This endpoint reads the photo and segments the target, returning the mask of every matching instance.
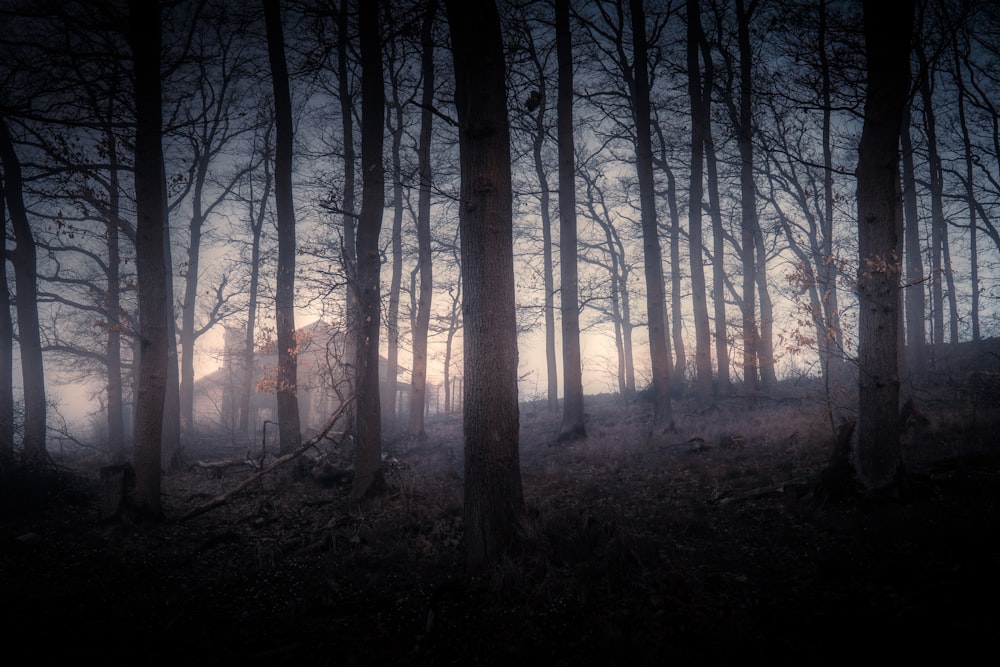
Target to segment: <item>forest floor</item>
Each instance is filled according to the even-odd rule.
[[[387,441],[385,471],[392,493],[364,509],[347,503],[351,474],[347,446],[329,442],[265,476],[217,508],[183,522],[180,517],[254,474],[249,464],[215,471],[195,467],[163,477],[166,522],[150,527],[100,519],[96,464],[34,476],[8,469],[0,480],[0,579],[6,611],[0,651],[4,664],[159,664],[182,659],[185,664],[506,665],[526,660],[548,665],[827,663],[860,656],[928,659],[940,650],[956,665],[986,646],[995,654],[1000,584],[1000,419],[996,407],[943,402],[923,406],[926,421],[911,425],[904,439],[908,476],[894,492],[875,498],[853,493],[835,500],[815,493],[815,485],[835,438],[820,406],[806,400],[728,399],[701,413],[687,400],[675,402],[678,431],[658,439],[646,436],[649,406],[602,397],[588,399],[587,440],[556,445],[559,417],[527,407],[522,409],[521,464],[528,512],[519,549],[483,576],[468,576],[462,568],[461,422],[456,418],[432,421],[426,442]],[[210,451],[187,452],[190,461],[244,457],[220,444]]]

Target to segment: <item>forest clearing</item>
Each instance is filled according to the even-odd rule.
[[[95,469],[49,473],[47,479],[4,479],[0,567],[7,608],[5,652],[17,664],[55,664],[64,660],[154,664],[180,659],[192,664],[509,664],[522,658],[548,664],[737,664],[764,659],[777,664],[855,656],[862,645],[869,654],[926,656],[931,650],[970,655],[994,637],[1000,564],[996,527],[1000,524],[1000,415],[995,402],[972,412],[975,401],[926,392],[922,410],[904,435],[907,481],[882,498],[848,492],[843,498],[820,498],[815,491],[834,439],[820,404],[806,398],[729,398],[700,414],[689,400],[677,401],[678,432],[658,438],[648,437],[648,405],[607,395],[587,398],[588,439],[556,444],[559,415],[521,406],[521,461],[528,512],[518,547],[481,577],[463,573],[461,419],[445,416],[428,423],[428,440],[387,442],[384,469],[391,492],[362,510],[348,502],[352,474],[350,445],[329,440],[251,485],[219,507],[183,522],[178,518],[255,473],[249,464],[221,469],[190,468],[164,477],[165,524],[140,525],[101,520]],[[190,455],[219,460],[240,454],[219,448]]]

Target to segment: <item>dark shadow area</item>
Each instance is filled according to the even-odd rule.
[[[350,506],[351,456],[348,445],[326,441],[312,452],[255,482],[221,506],[182,523],[178,518],[255,474],[251,464],[191,468],[164,478],[165,525],[153,527],[101,520],[96,465],[79,472],[31,473],[5,467],[0,492],[0,569],[6,610],[4,653],[20,665],[96,659],[105,664],[161,664],[170,659],[192,664],[515,664],[726,664],[828,662],[862,656],[915,657],[943,649],[957,662],[993,640],[998,617],[995,601],[1000,593],[1000,457],[998,408],[976,403],[974,424],[968,402],[938,392],[904,436],[908,476],[892,493],[870,499],[850,488],[837,498],[815,492],[836,440],[819,403],[802,397],[725,399],[706,411],[677,402],[678,434],[648,438],[648,407],[607,396],[587,398],[587,439],[556,444],[560,415],[522,408],[522,467],[529,510],[520,547],[485,577],[469,578],[461,567],[462,513],[461,423],[456,417],[429,422],[427,439],[387,443],[384,471],[391,493],[364,508]],[[208,449],[190,454],[203,462],[227,457]]]

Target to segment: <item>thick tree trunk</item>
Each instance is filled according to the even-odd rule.
[[[563,417],[558,439],[564,441],[586,437],[582,377],[578,291],[576,200],[575,183],[575,149],[573,119],[573,66],[572,45],[569,21],[569,0],[555,0],[555,21],[558,67],[557,121],[559,176],[560,246],[560,300],[561,310],[564,390]]]
[[[23,199],[23,183],[20,162],[14,148],[13,140],[6,122],[0,117],[0,161],[3,167],[4,193],[15,239],[15,246],[11,254],[14,266],[17,325],[23,388],[22,460],[31,466],[47,463],[46,438],[46,404],[45,383],[38,316],[36,248]]]
[[[897,202],[899,139],[909,86],[910,27],[913,21],[913,0],[890,15],[874,0],[864,2],[864,29],[867,59],[867,82],[864,119],[857,169],[857,186],[859,241],[859,409],[856,463],[860,481],[870,490],[883,489],[894,482],[903,469],[900,443],[899,418],[898,333],[900,292],[901,221],[896,219],[899,209]]]
[[[525,508],[519,460],[518,364],[513,257],[512,193],[509,126],[506,108],[506,72],[499,16],[494,1],[471,3],[462,0],[446,0],[454,58],[462,183],[459,210],[462,263],[465,371],[463,424],[465,464],[464,533],[466,564],[471,571],[481,571],[498,560],[513,546]]]
[[[159,5],[140,0],[129,0],[129,37],[133,54],[136,109],[135,180],[137,216],[135,241],[139,308],[139,365],[135,404],[135,445],[133,463],[136,485],[135,499],[139,512],[151,518],[159,520],[162,516],[160,492],[161,472],[161,442],[167,381],[169,297],[167,286],[169,271],[165,264],[166,200],[162,145],[160,62],[161,29]]]
[[[421,123],[418,150],[419,185],[417,219],[417,230],[419,290],[413,334],[413,356],[408,430],[411,435],[421,439],[426,437],[424,418],[426,406],[427,349],[433,286],[433,273],[430,224],[432,179],[431,148],[435,78],[433,27],[437,9],[437,0],[430,0],[423,21],[421,33],[423,86],[421,97]]]
[[[362,147],[361,156],[362,178],[362,206],[357,229],[357,274],[352,284],[359,313],[355,338],[356,342],[355,383],[356,422],[355,477],[351,492],[352,500],[368,499],[385,491],[385,483],[381,470],[381,417],[379,385],[380,281],[381,258],[378,242],[384,206],[383,119],[385,105],[381,47],[378,19],[378,5],[373,2],[362,2],[359,11],[359,28],[362,74]]]
[[[290,95],[279,4],[278,0],[264,0],[268,47],[274,95],[276,135],[275,152],[275,194],[278,235],[278,262],[275,291],[278,364],[276,387],[280,441],[279,450],[284,455],[296,450],[301,442],[299,411],[297,396],[297,370],[294,305],[295,259],[296,246],[294,205],[292,191],[292,124]]]

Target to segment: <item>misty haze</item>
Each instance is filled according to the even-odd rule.
[[[132,0],[0,0],[0,216],[6,229],[0,322],[0,566],[9,664],[159,664],[178,659],[195,664],[730,664],[908,660],[939,652],[958,665],[995,652],[1000,539],[1000,6],[990,0]]]

